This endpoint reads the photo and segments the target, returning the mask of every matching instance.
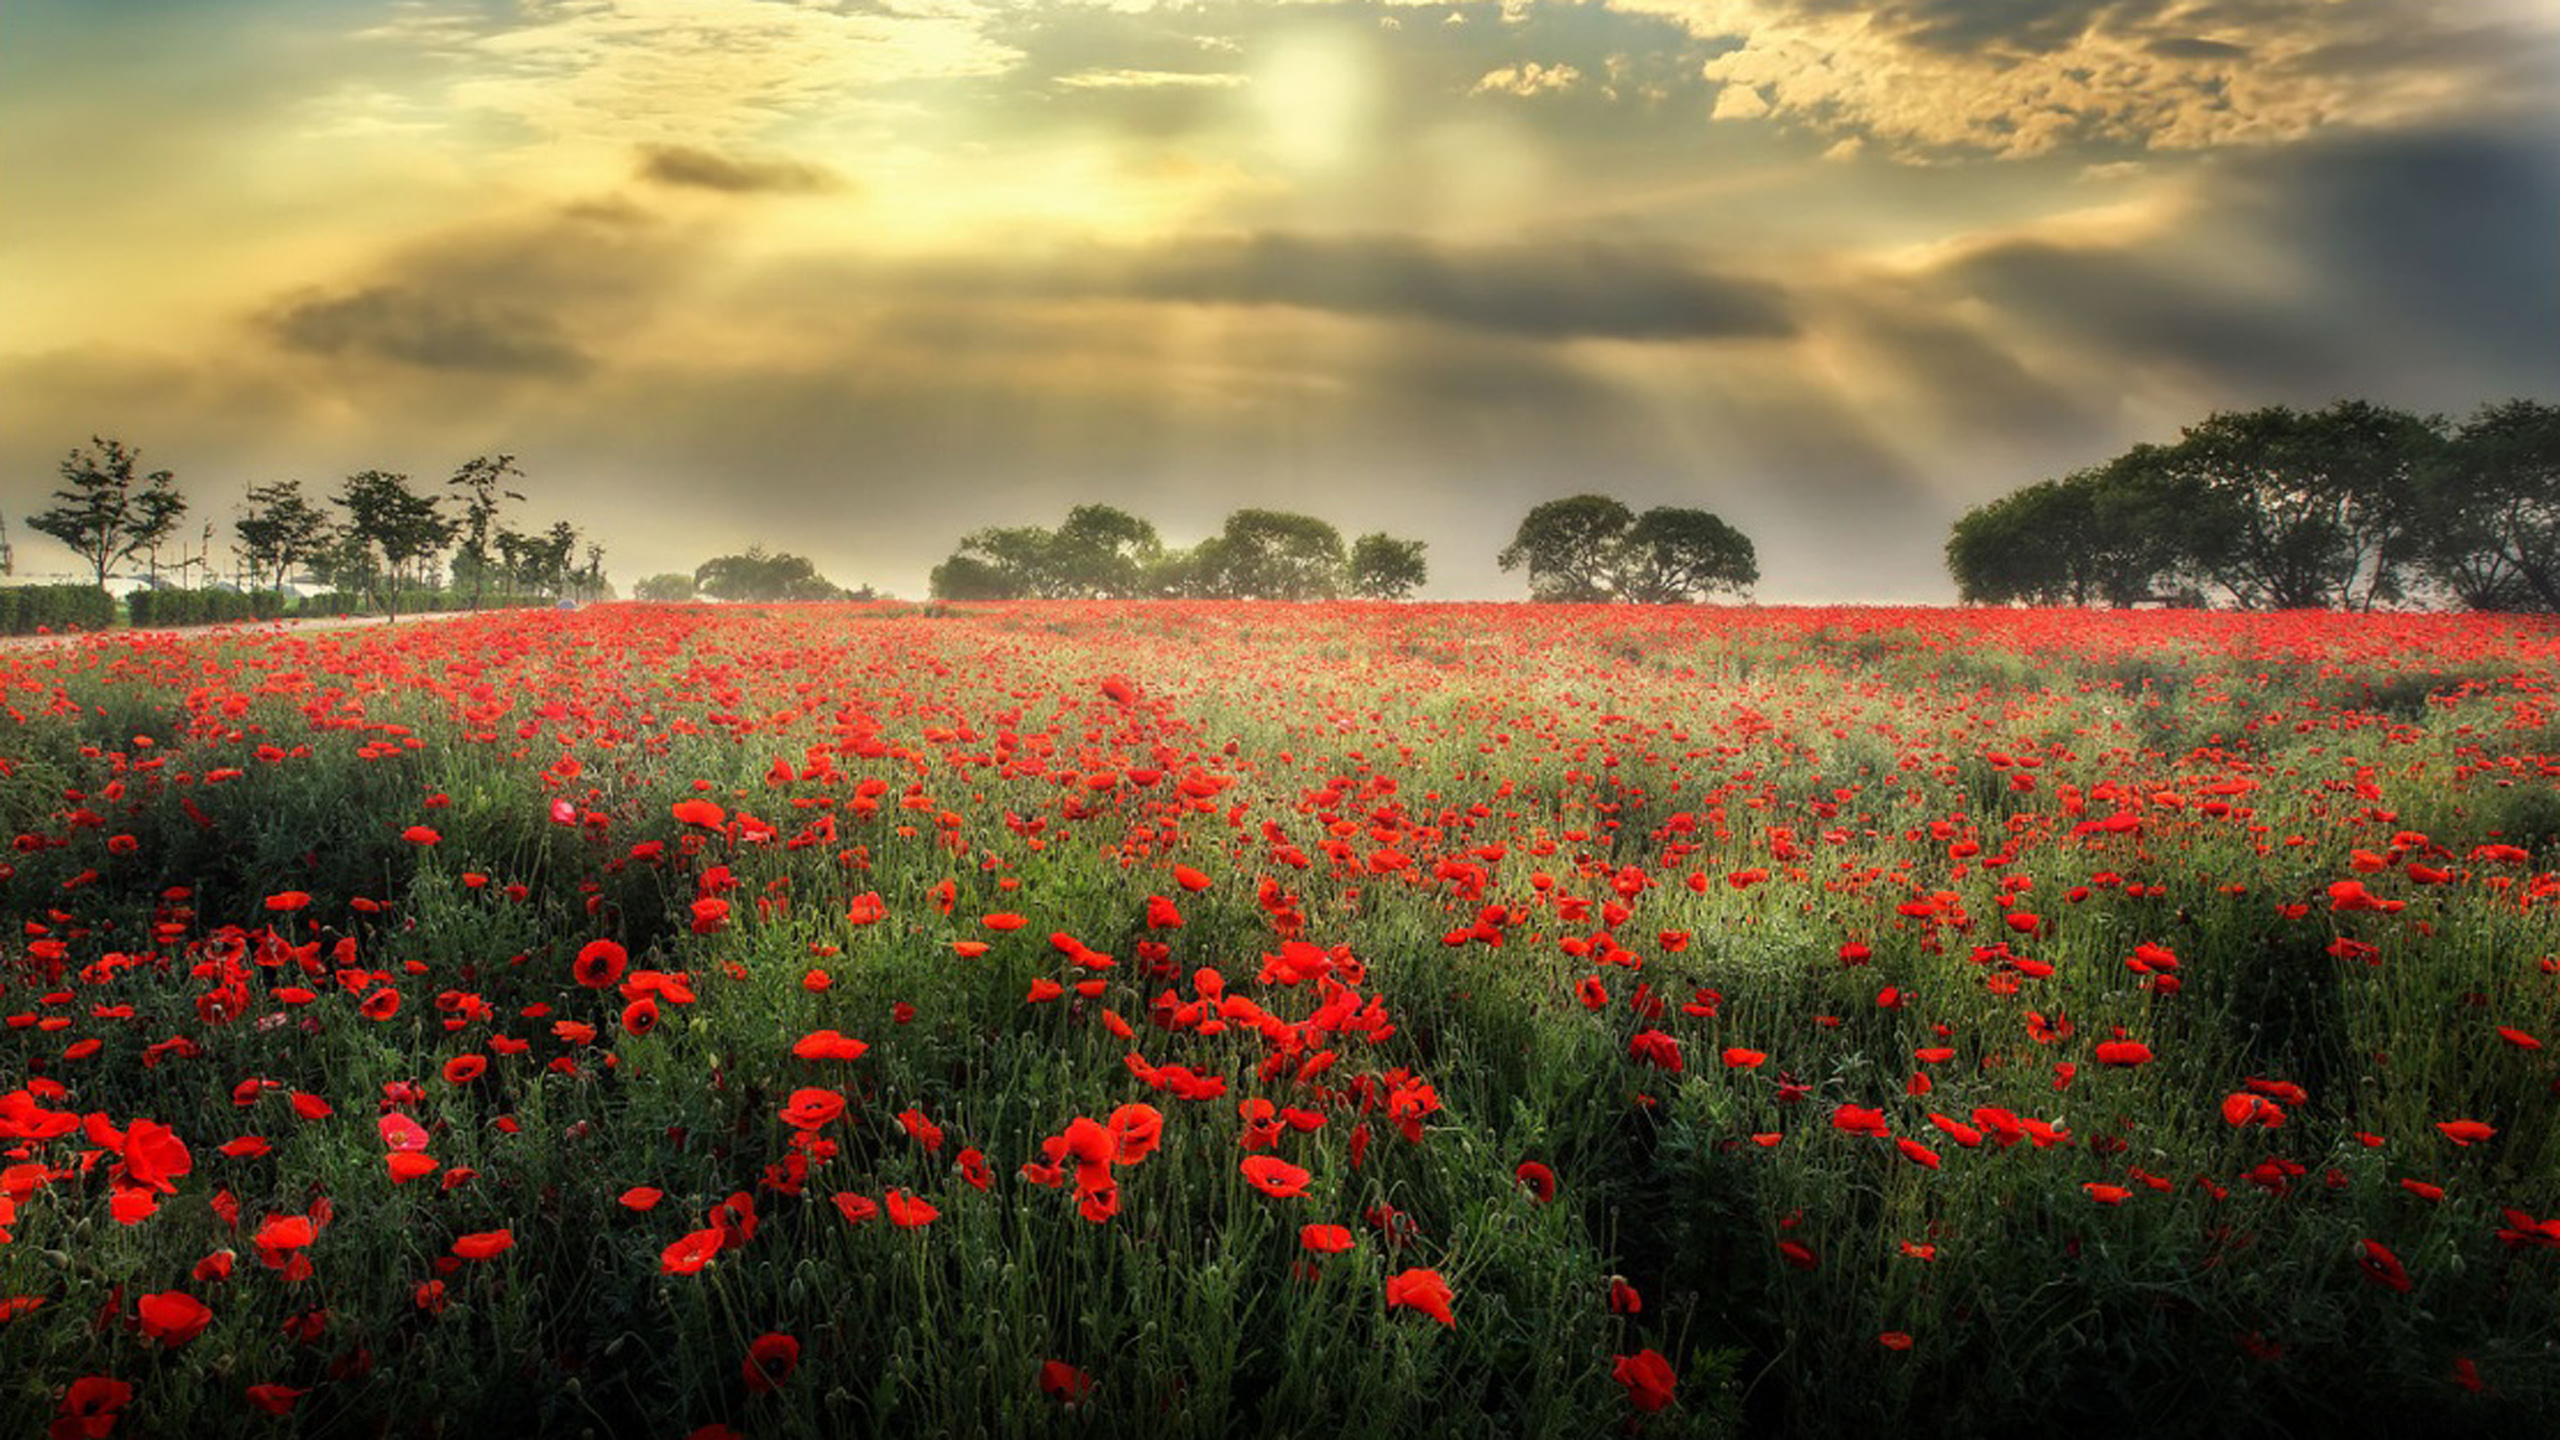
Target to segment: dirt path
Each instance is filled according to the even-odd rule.
[[[498,612],[448,611],[406,615],[391,619],[370,616],[279,619],[194,626],[66,632],[57,634],[0,636],[0,651],[35,649],[103,638],[217,638],[303,632],[319,632],[391,625],[407,626]]]

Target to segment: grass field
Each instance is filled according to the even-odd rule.
[[[2560,1413],[2560,626],[2492,617],[1170,604],[597,609],[319,634],[103,639],[0,656],[6,951],[0,951],[0,1418],[10,1435],[1522,1435],[2554,1433]]]

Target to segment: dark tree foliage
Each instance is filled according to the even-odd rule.
[[[460,523],[442,514],[434,498],[411,490],[407,475],[368,469],[348,477],[334,501],[346,512],[342,539],[339,583],[344,587],[352,577],[385,614],[396,617],[399,592],[404,588],[425,588],[434,558],[453,540]]]
[[[1740,593],[1758,581],[1756,551],[1751,541],[1728,523],[1704,510],[1658,506],[1639,515],[1614,497],[1588,494],[1546,502],[1531,510],[1497,560],[1505,570],[1528,568],[1532,599],[1544,602],[1690,603],[1720,592]]]
[[[297,481],[281,481],[251,488],[246,497],[247,510],[233,524],[239,553],[257,581],[272,589],[282,589],[296,567],[311,564],[322,554],[330,539],[328,516],[305,498]]]
[[[1191,555],[1190,593],[1217,598],[1245,598],[1296,601],[1331,599],[1339,592],[1346,555],[1339,532],[1331,524],[1307,515],[1260,509],[1242,509],[1229,515],[1221,532],[1202,542]]]
[[[173,472],[162,469],[137,478],[138,451],[119,441],[92,436],[93,450],[75,449],[61,462],[60,473],[67,486],[52,495],[58,505],[27,518],[30,527],[67,545],[94,569],[97,583],[102,589],[115,563],[154,549],[169,535],[187,504],[175,488]]]
[[[799,555],[769,553],[760,546],[752,546],[743,554],[714,557],[698,567],[693,578],[698,592],[716,599],[734,601],[832,600],[844,597],[846,593],[819,575],[812,561]]]
[[[1956,522],[1946,546],[1946,563],[1962,597],[1969,602],[2127,605],[2217,598],[2241,608],[2366,609],[2394,603],[2453,603],[2477,609],[2560,611],[2560,406],[2517,398],[2484,407],[2461,426],[2353,399],[2313,412],[2277,407],[2212,415],[2169,445],[2141,445],[2105,464],[2030,486],[1971,510]]]
[[[1425,541],[1393,537],[1381,531],[1361,534],[1351,545],[1346,574],[1346,587],[1351,594],[1369,599],[1402,600],[1428,581]]]
[[[2416,563],[2426,580],[2469,608],[2489,610],[2560,612],[2560,405],[2516,399],[2484,407],[2454,432],[2422,475],[2421,507],[2425,523]]]

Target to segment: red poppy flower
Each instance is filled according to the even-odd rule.
[[[2359,1242],[2360,1250],[2358,1264],[2369,1280],[2401,1294],[2412,1289],[2412,1282],[2400,1261],[2392,1251],[2376,1240],[2364,1239]]]
[[[1524,1160],[1515,1169],[1515,1178],[1540,1203],[1553,1202],[1557,1191],[1557,1178],[1550,1167],[1540,1162]]]
[[[634,1036],[645,1035],[655,1028],[661,1017],[655,998],[645,995],[628,1003],[620,1013],[620,1023],[627,1033]]]
[[[940,1211],[930,1203],[893,1187],[885,1193],[885,1208],[892,1223],[901,1228],[919,1228],[929,1225],[940,1216]]]
[[[796,1338],[776,1332],[768,1332],[752,1341],[741,1366],[742,1375],[750,1394],[770,1393],[791,1377],[799,1363],[800,1347]]]
[[[148,1338],[159,1341],[166,1348],[175,1349],[200,1335],[211,1323],[213,1311],[201,1301],[183,1291],[167,1291],[142,1295],[136,1303],[141,1332]]]
[[[1159,1147],[1164,1116],[1156,1107],[1141,1102],[1116,1107],[1105,1122],[1104,1129],[1114,1144],[1113,1163],[1124,1165],[1136,1164]]]
[[[678,823],[709,829],[719,829],[726,823],[726,813],[718,804],[699,798],[690,798],[672,803],[671,815]]]
[[[814,1060],[835,1060],[850,1061],[859,1059],[869,1048],[867,1042],[847,1037],[832,1029],[822,1029],[811,1033],[793,1044],[791,1053],[798,1058]]]
[[[2438,1122],[2435,1127],[2458,1146],[2467,1147],[2471,1144],[2487,1140],[2497,1133],[2495,1128],[2481,1121],[2470,1119],[2458,1119],[2453,1121]]]
[[[1399,1307],[1415,1309],[1444,1325],[1454,1327],[1454,1319],[1449,1307],[1453,1294],[1441,1275],[1434,1269],[1412,1268],[1388,1278],[1385,1284],[1385,1303],[1390,1310]]]
[[[132,1402],[133,1386],[112,1377],[92,1375],[72,1380],[59,1403],[57,1417],[48,1433],[52,1440],[97,1440],[111,1434],[124,1408]]]
[[[943,1128],[926,1118],[920,1110],[910,1108],[899,1113],[896,1118],[904,1130],[929,1152],[938,1153],[945,1140]]]
[[[476,1079],[486,1071],[487,1061],[484,1056],[473,1053],[453,1057],[443,1065],[441,1073],[448,1083],[464,1084]]]
[[[1302,1227],[1300,1234],[1302,1247],[1309,1252],[1319,1254],[1335,1254],[1349,1251],[1357,1244],[1353,1233],[1348,1227],[1328,1224],[1310,1224]]]
[[[244,1392],[245,1401],[252,1409],[268,1415],[281,1416],[291,1412],[300,1398],[309,1393],[308,1388],[271,1383],[249,1385]]]
[[[717,1228],[706,1228],[689,1232],[662,1250],[661,1263],[662,1272],[671,1275],[689,1275],[697,1273],[714,1260],[722,1248],[723,1232]]]
[[[422,846],[433,846],[440,843],[442,837],[435,829],[422,825],[412,825],[403,831],[403,839],[410,843]]]
[[[1267,1194],[1280,1198],[1302,1197],[1312,1176],[1310,1172],[1269,1155],[1251,1155],[1242,1160],[1240,1168],[1250,1183]]]
[[[583,946],[573,962],[572,973],[577,984],[588,988],[599,989],[610,987],[620,979],[624,972],[628,958],[626,948],[611,939],[596,939]]]
[[[460,1259],[477,1262],[490,1260],[514,1246],[514,1238],[510,1229],[466,1234],[456,1238],[451,1252]]]
[[[836,1091],[820,1088],[804,1088],[793,1091],[780,1116],[786,1124],[797,1130],[814,1131],[840,1117],[845,1111],[847,1102],[844,1096]]]
[[[1648,1413],[1660,1411],[1674,1401],[1677,1385],[1676,1375],[1668,1361],[1657,1351],[1647,1348],[1635,1354],[1614,1357],[1613,1376],[1626,1387],[1630,1404],[1639,1412]]]
[[[625,1208],[638,1212],[645,1212],[655,1207],[663,1197],[663,1192],[657,1188],[643,1185],[629,1188],[618,1197],[618,1203]]]
[[[1090,1392],[1093,1382],[1087,1372],[1059,1360],[1051,1359],[1043,1361],[1038,1376],[1038,1385],[1043,1394],[1061,1405],[1071,1405],[1081,1402]]]

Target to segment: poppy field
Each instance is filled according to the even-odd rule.
[[[2501,616],[1025,601],[980,607],[620,605],[336,631],[97,637],[0,655],[0,904],[0,1417],[11,1435],[1839,1435],[1923,1423],[1935,1434],[2553,1433],[2560,1391],[2560,626]]]

